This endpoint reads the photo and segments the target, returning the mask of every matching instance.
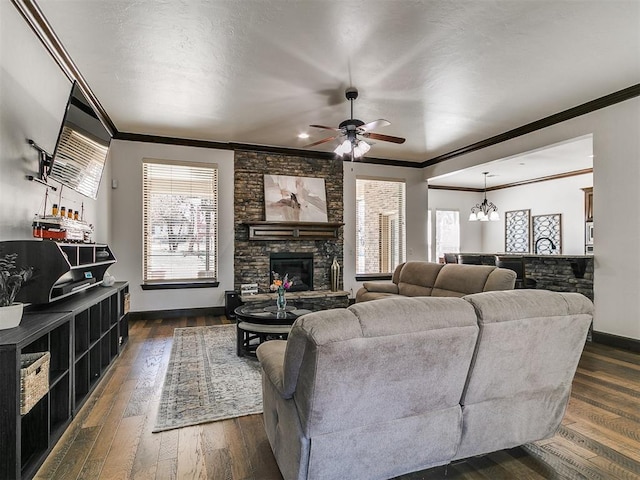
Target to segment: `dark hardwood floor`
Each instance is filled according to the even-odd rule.
[[[82,409],[37,474],[38,479],[232,479],[282,479],[264,433],[262,415],[256,415],[153,434],[151,433],[171,348],[173,331],[177,327],[231,323],[224,317],[197,317],[132,322],[128,346]],[[561,428],[553,438],[533,444],[399,477],[404,480],[431,479],[640,479],[640,355],[596,344],[588,343],[585,349],[573,385],[572,397]]]

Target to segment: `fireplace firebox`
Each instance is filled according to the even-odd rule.
[[[313,253],[281,252],[279,253],[270,253],[270,284],[273,283],[273,272],[278,273],[282,278],[286,275],[294,282],[289,291],[302,291],[313,290]]]

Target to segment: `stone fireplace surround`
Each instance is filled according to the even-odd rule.
[[[326,191],[328,222],[342,223],[343,219],[343,166],[341,160],[328,160],[324,158],[311,158],[259,151],[239,150],[235,152],[234,171],[234,290],[240,291],[240,284],[257,282],[259,293],[267,293],[270,283],[270,253],[295,252],[313,254],[313,282],[314,290],[330,290],[330,268],[334,257],[343,265],[343,228],[339,229],[337,238],[317,240],[303,239],[259,240],[250,240],[246,222],[264,221],[265,217],[264,202],[264,186],[263,182],[265,174],[324,178]],[[340,286],[344,285],[340,278]]]

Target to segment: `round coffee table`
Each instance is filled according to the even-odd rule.
[[[242,356],[246,355],[255,356],[255,351],[258,345],[266,340],[277,339],[286,339],[293,323],[299,317],[312,311],[307,309],[299,309],[294,306],[287,306],[284,311],[278,311],[276,306],[272,304],[256,303],[248,303],[235,308],[237,337],[237,355]]]

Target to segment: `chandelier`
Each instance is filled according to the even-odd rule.
[[[469,217],[469,221],[499,221],[499,216],[497,212],[497,206],[491,202],[488,202],[486,196],[486,179],[489,172],[483,172],[484,178],[484,198],[482,202],[478,204],[471,208],[471,212]]]

